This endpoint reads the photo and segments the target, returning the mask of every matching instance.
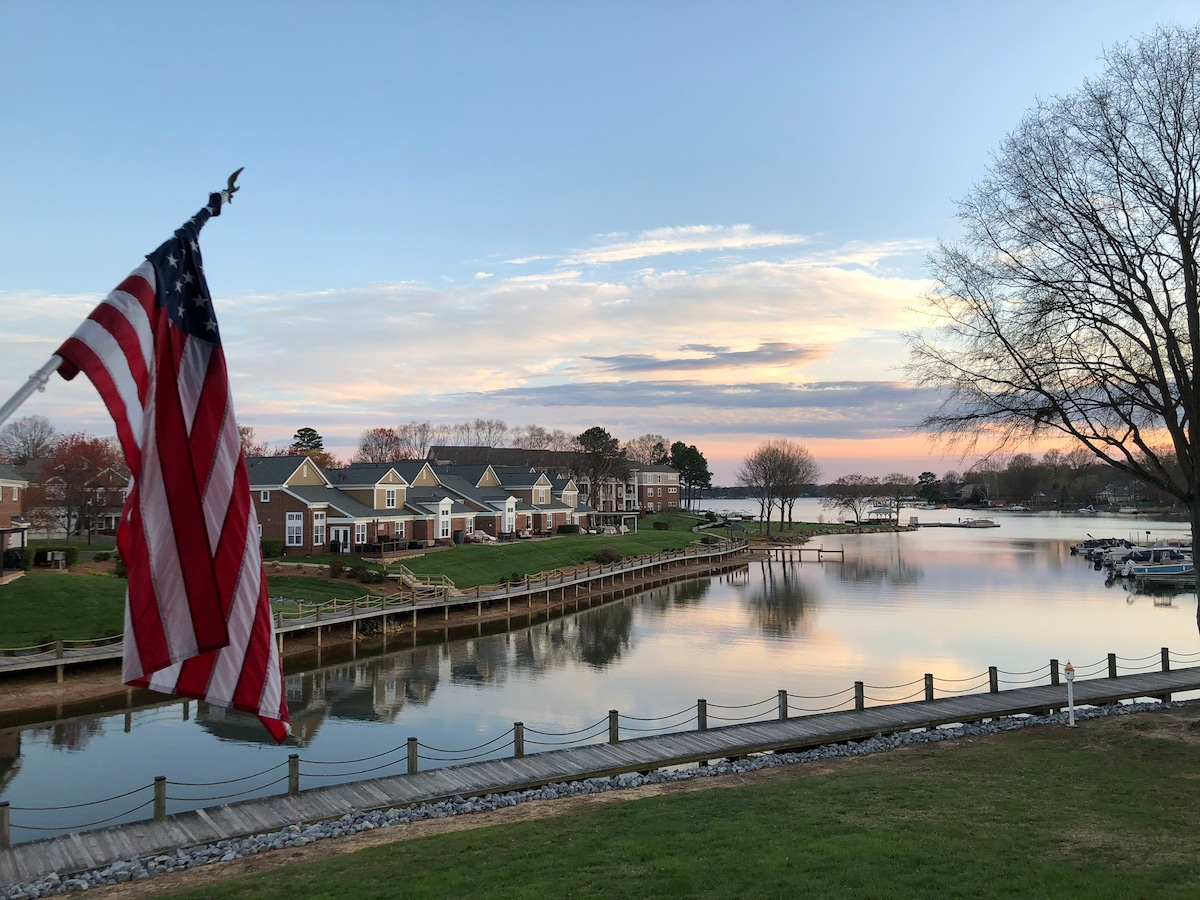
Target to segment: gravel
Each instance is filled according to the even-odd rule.
[[[292,824],[279,831],[179,849],[169,853],[126,860],[66,877],[54,873],[37,881],[6,886],[0,896],[6,900],[27,900],[133,881],[220,861],[225,862],[266,851],[307,845],[312,842],[401,824],[500,809],[528,802],[604,793],[646,785],[752,772],[760,769],[878,753],[902,747],[966,737],[997,734],[1030,726],[1066,724],[1066,712],[1052,715],[1007,717],[976,724],[951,726],[871,737],[862,741],[825,745],[800,752],[766,754],[697,767],[657,770],[645,775],[635,773],[547,785],[539,788],[467,798],[457,796],[440,802],[374,811],[352,811],[338,818],[310,824]],[[1118,715],[1178,706],[1183,704],[1148,702],[1076,709],[1076,720]]]

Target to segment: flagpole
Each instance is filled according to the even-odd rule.
[[[15,393],[0,409],[0,426],[33,394],[38,391],[44,391],[49,378],[59,367],[63,361],[58,355],[53,355],[43,366],[30,376],[26,384]]]

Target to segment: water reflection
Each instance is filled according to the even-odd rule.
[[[0,732],[0,793],[14,779],[21,769],[21,733],[17,729],[5,732]]]
[[[924,578],[924,570],[922,566],[906,561],[898,540],[885,558],[878,555],[848,555],[842,564],[827,563],[826,567],[838,580],[858,584],[904,586],[915,585]]]
[[[815,587],[802,576],[802,564],[795,562],[762,564],[762,578],[746,593],[744,602],[755,628],[765,636],[774,639],[809,636],[816,620],[817,608]]]

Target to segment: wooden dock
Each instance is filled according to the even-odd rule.
[[[1066,705],[1066,685],[1058,684],[887,705],[585,745],[512,758],[495,759],[391,777],[318,788],[175,814],[171,816],[35,841],[0,850],[0,885],[32,881],[56,871],[60,875],[108,865],[114,861],[162,853],[182,847],[277,830],[291,824],[338,817],[352,810],[366,810],[533,788],[547,784],[776,751],[792,750],[873,736],[1060,708]],[[1200,666],[1169,671],[1075,680],[1074,689],[1077,705],[1096,705],[1200,689]]]
[[[609,565],[590,565],[579,571],[546,573],[495,589],[441,590],[432,595],[409,594],[302,605],[290,613],[276,612],[275,630],[282,650],[285,635],[315,632],[319,648],[324,629],[340,626],[349,628],[351,641],[355,639],[360,625],[377,622],[384,635],[389,627],[403,623],[417,629],[420,615],[449,621],[451,612],[474,611],[479,620],[499,616],[524,617],[531,611],[573,605],[586,598],[645,589],[697,574],[715,573],[746,564],[749,549],[745,541],[721,541],[628,559]],[[0,653],[0,675],[55,669],[60,682],[67,667],[121,659],[124,645],[118,636],[101,646],[71,646],[72,642],[59,641],[45,645],[38,651],[7,655]]]

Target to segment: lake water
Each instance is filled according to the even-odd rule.
[[[182,702],[31,727],[0,729],[0,799],[11,803],[14,841],[28,840],[100,821],[147,818],[150,790],[83,809],[31,812],[28,808],[77,804],[136,790],[163,774],[171,781],[169,812],[210,804],[226,794],[279,794],[288,753],[301,754],[304,787],[344,780],[403,772],[405,738],[418,737],[423,746],[457,750],[484,744],[522,721],[527,727],[527,753],[539,750],[533,730],[567,732],[601,723],[610,708],[643,719],[694,709],[696,698],[708,699],[712,726],[743,715],[772,714],[776,690],[788,690],[793,712],[847,701],[843,692],[859,679],[875,701],[899,699],[920,690],[923,673],[934,673],[940,689],[975,685],[990,664],[1002,671],[1002,686],[1015,686],[1023,673],[1043,668],[1051,658],[1074,661],[1084,676],[1110,652],[1151,665],[1164,645],[1177,654],[1200,654],[1195,593],[1149,597],[1112,584],[1068,548],[1086,536],[1186,536],[1186,524],[1125,518],[991,512],[995,529],[924,528],[911,533],[820,537],[808,545],[845,550],[845,561],[751,563],[745,571],[668,586],[508,633],[413,647],[331,663],[286,677],[296,736],[285,747],[275,747],[255,720],[190,703],[186,719]],[[905,510],[925,522],[956,522],[965,512]],[[800,502],[796,519],[834,518],[813,501]],[[219,787],[181,787],[176,784],[231,780],[266,770],[268,774]],[[754,504],[714,500],[709,508],[752,511]],[[622,734],[632,737],[634,721],[623,717]],[[721,709],[762,702],[751,709]]]

